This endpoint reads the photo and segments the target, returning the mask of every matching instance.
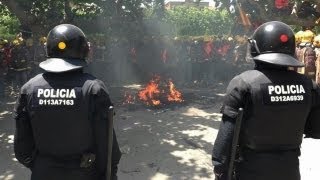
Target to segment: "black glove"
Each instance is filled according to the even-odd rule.
[[[111,180],[118,180],[117,175],[113,174],[111,176]],[[104,175],[100,177],[99,180],[106,180],[106,176]]]
[[[214,168],[215,180],[227,180],[227,173],[226,169],[225,169],[221,166],[214,166]]]
[[[215,180],[227,180],[227,177],[226,173],[219,174],[215,173]]]

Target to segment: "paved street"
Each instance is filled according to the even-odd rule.
[[[212,104],[212,106],[203,106],[194,103],[187,106],[174,109],[167,109],[159,110],[145,109],[129,110],[123,107],[118,109],[115,123],[115,127],[123,155],[119,167],[118,175],[120,180],[212,180],[213,176],[210,158],[212,143],[217,133],[220,121],[220,117],[217,104]],[[1,106],[0,113],[0,180],[28,180],[30,174],[28,170],[15,161],[13,150],[13,129],[14,125],[11,111],[14,103],[9,101],[7,105]],[[302,145],[301,168],[302,180],[318,180],[320,171],[318,164],[320,161],[320,140],[309,139],[305,139]]]

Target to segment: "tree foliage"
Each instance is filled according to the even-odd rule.
[[[19,25],[20,24],[18,20],[4,5],[0,4],[0,25],[1,23],[0,29],[0,33],[2,36],[2,38],[12,38],[12,37],[14,34]]]
[[[267,21],[276,20],[282,21],[288,24],[292,25],[296,25],[306,27],[318,26],[317,20],[320,18],[320,1],[316,0],[308,0],[308,4],[309,2],[311,6],[306,9],[301,8],[306,1],[298,0],[288,0],[288,6],[283,8],[277,8],[275,4],[275,0],[216,0],[220,6],[221,9],[225,9],[235,16],[240,16],[240,9],[246,14],[253,23],[261,24]]]
[[[175,31],[179,36],[183,36],[187,35],[191,36],[208,35],[219,35],[226,34],[230,33],[232,21],[229,14],[225,11],[212,10],[207,8],[201,9],[193,7],[179,7],[172,10],[167,11],[166,21],[174,27]]]
[[[70,0],[33,0],[30,4],[30,0],[0,0],[1,4],[0,9],[0,14],[3,19],[6,17],[12,17],[13,23],[19,21],[22,26],[27,27],[35,34],[44,34],[55,25],[62,23],[72,23],[77,25],[89,33],[106,34],[110,36],[134,38],[138,38],[145,35],[189,35],[220,34],[227,31],[231,23],[230,18],[226,11],[218,11],[206,9],[190,8],[178,8],[166,11],[164,7],[164,0],[133,0],[129,1],[125,0]],[[16,24],[12,27],[18,28]]]
[[[0,27],[0,32],[1,38],[10,39],[12,39],[13,38],[15,33],[19,26],[19,24],[18,19],[9,15],[3,15],[2,17],[1,15],[0,22],[1,26]]]
[[[20,23],[25,27],[29,27],[32,32],[39,34],[46,32],[54,26],[63,23],[72,23],[89,30],[94,27],[92,25],[94,24],[95,28],[108,30],[108,26],[112,24],[117,24],[117,21],[129,20],[142,18],[142,10],[140,6],[143,0],[134,0],[130,1],[122,0],[34,0],[30,2],[30,0],[0,0],[1,6],[0,12],[2,16],[7,10],[16,16]]]
[[[290,0],[289,7],[287,10],[275,8],[275,0],[214,0],[218,3],[219,10],[215,10],[192,8],[177,8],[170,10],[165,10],[164,0],[62,0],[0,0],[0,22],[2,26],[0,29],[0,34],[12,34],[15,30],[26,28],[31,31],[36,35],[41,35],[45,34],[54,26],[61,23],[72,23],[82,28],[88,33],[106,34],[109,36],[113,36],[135,38],[148,34],[177,35],[189,35],[193,36],[200,35],[218,35],[241,30],[243,31],[241,26],[246,26],[240,16],[241,10],[250,21],[252,26],[271,20],[280,20],[292,25],[305,26],[319,25],[315,23],[320,17],[320,1],[314,0],[308,0],[315,6],[316,16],[308,11],[299,17],[297,12],[303,1],[297,0]],[[200,3],[201,0],[197,0],[193,2]]]

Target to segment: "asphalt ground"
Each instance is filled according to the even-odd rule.
[[[212,171],[211,158],[212,143],[214,142],[219,127],[220,121],[219,107],[221,103],[220,92],[200,93],[202,95],[194,99],[189,103],[183,106],[175,106],[168,108],[155,109],[141,106],[132,108],[127,106],[118,106],[116,110],[115,124],[115,128],[123,155],[119,165],[118,178],[121,180],[210,180],[214,179]],[[0,111],[0,180],[25,180],[30,179],[30,171],[18,163],[14,156],[13,150],[14,122],[12,118],[12,111],[14,103],[13,99],[1,100]],[[320,166],[318,165],[320,161],[320,140],[310,139],[304,139],[301,148],[302,154],[300,158],[301,180],[319,180]],[[199,97],[212,100],[205,101]]]

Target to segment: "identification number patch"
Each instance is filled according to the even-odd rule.
[[[32,101],[33,107],[61,107],[59,106],[68,107],[77,105],[82,96],[81,90],[82,89],[78,87],[74,88],[62,88],[60,89],[46,88],[39,87],[34,89]]]
[[[305,100],[306,91],[305,90],[306,88],[301,84],[264,84],[262,85],[261,85],[263,96],[264,105],[265,104],[274,104],[293,103],[303,103]]]

